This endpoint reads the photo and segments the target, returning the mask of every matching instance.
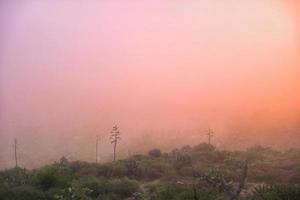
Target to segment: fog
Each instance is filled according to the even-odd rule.
[[[207,142],[207,129],[211,127],[214,131],[213,144],[222,149],[244,149],[256,144],[282,149],[300,147],[300,86],[299,82],[300,62],[300,5],[296,1],[274,0],[216,1],[141,1],[71,1],[0,1],[0,168],[13,167],[13,139],[18,138],[19,165],[31,168],[57,160],[63,155],[72,160],[95,161],[95,136],[100,135],[99,151],[101,163],[112,159],[112,148],[109,137],[112,126],[116,124],[120,127],[121,139],[118,153],[120,158],[131,154],[144,152],[153,148],[159,148],[166,151],[184,145],[192,145],[202,142]]]

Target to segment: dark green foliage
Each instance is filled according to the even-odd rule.
[[[12,188],[5,188],[7,189],[1,188],[0,193],[0,200],[42,200],[46,199],[45,194],[42,192],[33,187],[28,185],[23,185],[25,186],[20,186]]]
[[[199,180],[202,181],[215,188],[221,193],[223,193],[229,196],[234,196],[234,191],[233,182],[226,177],[221,173],[219,171],[211,170],[209,172],[203,173],[199,175]]]
[[[173,170],[171,165],[169,164],[171,163],[167,163],[161,160],[156,160],[156,161],[146,159],[148,160],[143,160],[139,162],[140,167],[141,171],[141,178],[147,180],[152,180],[161,178],[166,175]]]
[[[51,188],[65,188],[69,186],[70,184],[68,181],[68,180],[64,174],[60,172],[60,170],[54,167],[46,167],[37,171],[33,174],[32,181],[33,185],[42,190],[45,191],[49,190]]]
[[[137,182],[133,181],[131,181],[128,179],[112,179],[114,180],[110,180],[107,184],[107,192],[110,193],[116,194],[120,197],[122,197],[122,198],[131,196],[133,193],[137,191],[139,187]]]
[[[127,176],[133,178],[137,180],[141,180],[148,181],[158,179],[163,177],[168,176],[171,174],[174,175],[174,169],[172,166],[172,162],[168,158],[168,156],[164,156],[156,157],[141,155],[138,155],[134,156],[129,159],[119,163],[120,164],[125,166],[126,170],[125,176]]]
[[[89,190],[90,191],[89,196],[93,198],[96,198],[100,196],[103,197],[108,197],[112,198],[115,197],[119,199],[120,199],[134,195],[132,194],[136,192],[140,189],[139,188],[138,183],[135,181],[124,178],[125,179],[117,179],[97,178],[89,176],[86,176],[75,182],[75,185],[79,188],[85,188]]]
[[[299,200],[300,198],[300,186],[298,185],[263,185],[256,187],[252,196],[252,197],[249,198],[252,200]]]
[[[97,176],[110,177],[111,177],[115,174],[117,173],[114,173],[114,169],[112,163],[108,163],[97,167],[96,170]],[[124,175],[125,177],[125,174]]]
[[[125,166],[127,171],[126,173],[128,177],[137,177],[141,175],[141,171],[138,164],[136,160],[132,159],[127,159],[129,160],[125,161]]]
[[[149,193],[145,193],[139,194],[140,198],[143,200],[195,200],[195,194],[198,199],[199,200],[207,200],[216,199],[219,193],[214,189],[212,188],[207,188],[209,187],[203,188],[199,187],[194,190],[194,186],[192,185],[175,184],[171,183],[164,183],[157,186],[156,186],[149,191]]]
[[[29,182],[30,176],[27,170],[26,169],[18,168],[14,168],[12,169],[11,169],[0,172],[0,182],[10,187],[13,186],[18,186],[26,184]]]
[[[94,163],[89,163],[80,161],[76,161],[69,164],[69,170],[73,177],[77,178],[83,176],[87,175],[102,176],[110,176],[112,171],[112,169],[111,165],[106,165],[108,164],[101,165]]]
[[[227,195],[229,199],[234,199],[238,198],[240,194],[245,187],[246,180],[248,172],[248,163],[249,162],[245,161],[239,177],[239,181],[238,183],[234,185],[232,180],[229,180],[221,173],[219,171],[211,170],[209,172],[203,173],[198,176],[201,182],[202,181],[217,189],[218,191],[223,193]]]
[[[87,188],[75,187],[69,187],[62,190],[51,190],[47,192],[47,200],[94,200],[89,195],[91,191]]]
[[[112,169],[112,177],[115,178],[122,178],[126,176],[127,170],[125,164],[125,162],[121,161],[117,161],[113,163],[111,167]]]

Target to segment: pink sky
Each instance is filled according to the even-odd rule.
[[[71,138],[72,144],[64,144],[63,152],[82,150],[79,156],[89,159],[86,152],[93,151],[86,146],[90,137],[98,133],[106,138],[114,122],[118,123],[124,135],[123,149],[130,143],[129,138],[139,138],[146,134],[155,137],[178,137],[178,145],[203,140],[203,136],[194,136],[199,131],[212,126],[218,135],[217,144],[221,146],[237,146],[230,143],[231,139],[241,136],[247,140],[255,134],[252,144],[264,142],[268,145],[283,146],[299,146],[300,86],[299,81],[300,63],[300,29],[299,2],[288,0],[259,0],[165,1],[87,1],[11,1],[7,0],[0,3],[0,126],[0,142],[1,150],[0,161],[5,166],[10,165],[8,159],[11,149],[10,143],[15,136],[26,142],[36,141],[28,146],[35,149],[45,146],[50,149],[56,148]],[[169,145],[162,139],[158,146]],[[284,137],[285,144],[280,143]]]

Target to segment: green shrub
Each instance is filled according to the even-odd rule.
[[[114,197],[118,197],[118,199],[120,199],[131,196],[131,195],[139,190],[139,187],[137,182],[125,178],[121,179],[109,179],[102,177],[103,178],[98,178],[90,176],[86,176],[74,182],[75,188],[86,188],[90,190],[89,196],[93,198],[99,198],[99,196],[104,197],[109,199],[114,199]]]
[[[116,194],[117,195],[121,198],[129,197],[130,196],[137,191],[138,191],[139,187],[138,183],[134,181],[132,181],[128,179],[112,179],[114,180],[110,180],[107,184],[107,189],[108,193]]]
[[[96,199],[89,196],[89,195],[91,191],[87,188],[77,187],[69,187],[59,191],[53,190],[54,191],[49,190],[47,193],[50,198],[48,199],[51,200],[53,199],[54,196],[54,200],[91,200]]]
[[[137,161],[136,160],[131,158],[131,159],[126,160],[125,163],[126,170],[126,174],[128,177],[132,177],[137,178],[141,176],[141,170]]]
[[[4,191],[2,187],[0,190],[0,200],[42,200],[46,199],[44,194],[40,191],[33,187],[32,186],[24,185],[25,186],[21,186],[10,188],[6,188]]]
[[[11,169],[0,172],[0,182],[8,186],[12,187],[19,186],[29,183],[30,179],[30,177],[29,173],[26,169],[18,168],[14,168],[12,169]]]
[[[253,194],[250,198],[252,200],[299,200],[300,198],[300,186],[298,185],[272,185],[266,186],[268,185],[261,185],[263,186],[256,187]]]
[[[51,188],[65,188],[69,186],[70,184],[66,177],[66,176],[59,171],[59,169],[51,167],[45,167],[35,172],[32,178],[32,181],[33,185],[42,190],[45,191],[49,190]]]
[[[112,177],[113,173],[113,168],[111,163],[106,163],[108,164],[103,164],[97,167],[97,176],[110,177]]]
[[[109,179],[103,178],[105,177],[97,178],[93,176],[85,176],[83,177],[82,177],[78,180],[74,181],[74,184],[75,188],[88,188],[90,191],[89,195],[92,197],[96,198],[100,194],[102,193],[106,193],[106,184],[108,180]]]
[[[117,178],[122,178],[126,176],[127,172],[126,165],[125,167],[125,162],[122,162],[121,161],[113,163],[112,168],[112,177]]]
[[[139,163],[141,171],[141,175],[143,179],[148,180],[153,180],[161,178],[164,176],[165,176],[169,173],[168,172],[172,171],[172,166],[167,163],[160,160],[155,160],[157,161],[151,160],[145,160],[141,162],[139,162]]]
[[[147,193],[143,193],[139,194],[139,195],[142,200],[194,200],[196,194],[196,197],[200,200],[209,200],[214,199],[218,196],[218,192],[215,189],[211,188],[196,188],[195,189],[193,185],[185,185],[170,183],[163,183],[158,185],[153,188]]]

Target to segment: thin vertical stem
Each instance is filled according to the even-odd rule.
[[[95,158],[97,164],[99,160],[99,157],[98,152],[99,140],[100,140],[98,135],[97,134],[96,141],[96,153],[95,151],[96,155],[95,154],[96,158],[96,160]]]
[[[115,141],[114,146],[114,163],[116,159],[116,151],[117,141]]]
[[[18,167],[18,163],[17,150],[17,140],[15,137],[14,142],[14,149],[15,163],[15,167],[17,168]]]

